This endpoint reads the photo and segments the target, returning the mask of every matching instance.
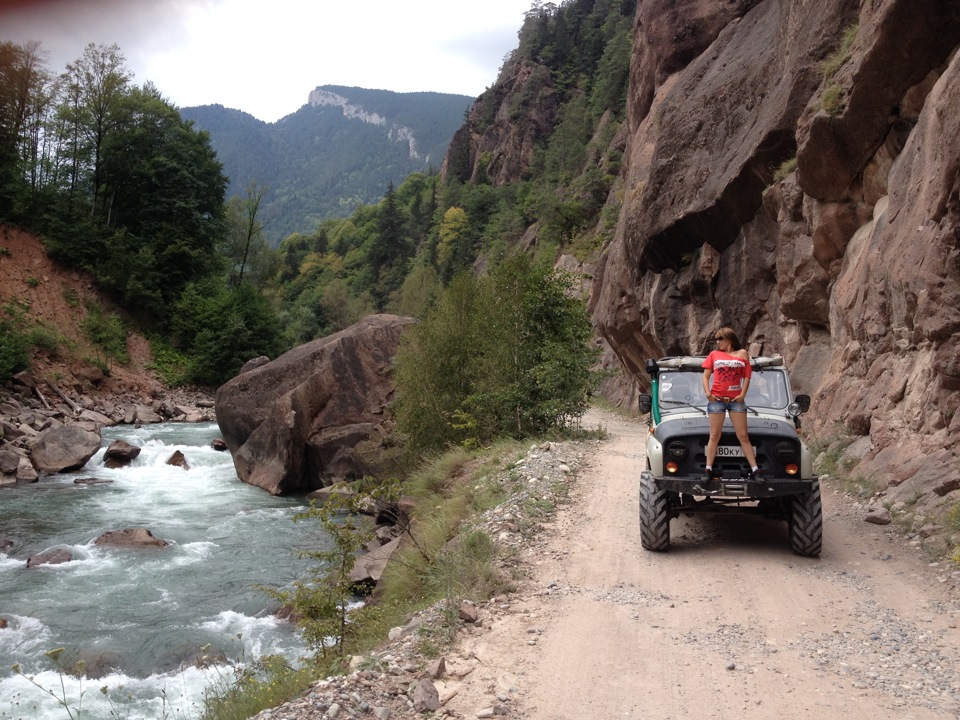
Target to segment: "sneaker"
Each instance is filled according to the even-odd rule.
[[[758,469],[754,471],[752,469],[750,473],[750,478],[752,482],[756,483],[760,483],[764,482],[764,480],[758,467]]]

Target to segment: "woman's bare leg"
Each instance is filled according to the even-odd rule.
[[[747,426],[747,412],[729,412],[737,437],[745,457],[749,463],[751,468],[757,467],[756,458],[748,435]],[[712,437],[712,423],[711,425],[711,439]]]
[[[706,448],[706,465],[712,468],[722,432],[722,427],[725,416],[725,413],[711,413],[709,416],[709,422],[710,432],[708,442]]]

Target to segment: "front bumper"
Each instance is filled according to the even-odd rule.
[[[656,477],[651,474],[658,489],[694,496],[760,499],[797,495],[812,491],[816,479],[808,479],[765,477],[763,482],[758,483],[742,478],[719,478],[705,484],[700,477]]]

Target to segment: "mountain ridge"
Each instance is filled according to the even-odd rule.
[[[321,85],[311,91],[304,106],[274,122],[267,123],[242,110],[216,104],[181,108],[180,115],[211,135],[211,143],[230,181],[227,195],[244,195],[253,183],[266,189],[261,207],[270,243],[275,245],[293,232],[309,234],[322,220],[347,217],[360,205],[379,202],[390,182],[399,182],[413,172],[430,172],[441,163],[454,132],[459,128],[473,97],[434,92],[403,93],[335,85]]]

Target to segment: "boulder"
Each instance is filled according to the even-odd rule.
[[[94,540],[95,545],[115,547],[165,547],[169,545],[168,541],[155,537],[150,530],[143,528],[127,528],[127,529],[105,532]]]
[[[140,404],[135,407],[134,414],[134,421],[138,424],[149,424],[162,422],[163,418],[149,406]]]
[[[373,315],[336,334],[296,347],[273,361],[240,374],[220,387],[215,400],[215,415],[240,479],[275,494],[309,491],[342,479],[357,479],[371,473],[370,465],[357,451],[358,444],[377,436],[386,419],[385,411],[394,391],[389,372],[403,329],[415,320],[391,315]]]
[[[399,537],[357,558],[349,574],[349,578],[352,583],[374,585],[379,581],[390,558],[399,546],[401,539]]]
[[[86,463],[101,447],[101,437],[99,433],[85,430],[77,425],[65,425],[60,427],[48,429],[42,433],[34,440],[31,450],[31,458],[34,467],[41,473],[49,473],[66,472],[82,468]]]
[[[185,470],[189,470],[190,466],[184,455],[181,451],[177,450],[170,456],[166,462],[167,465],[181,467]]]
[[[0,451],[0,475],[16,475],[19,466],[20,456],[16,453],[5,449]]]
[[[117,439],[110,444],[104,454],[104,463],[107,468],[117,468],[127,465],[135,459],[141,452],[141,448],[133,445],[122,439]]]
[[[26,565],[27,568],[31,568],[46,564],[62,564],[73,560],[72,554],[67,550],[60,548],[56,548],[39,553],[28,558]]]
[[[20,457],[16,476],[17,484],[29,484],[37,482],[39,478],[39,475],[31,463],[30,460],[25,457]]]
[[[218,438],[211,441],[211,447],[215,450],[219,452],[227,451],[228,449],[226,444],[224,440]]]
[[[91,422],[101,427],[114,425],[113,419],[105,415],[94,410],[86,409],[80,413],[78,420]]]

